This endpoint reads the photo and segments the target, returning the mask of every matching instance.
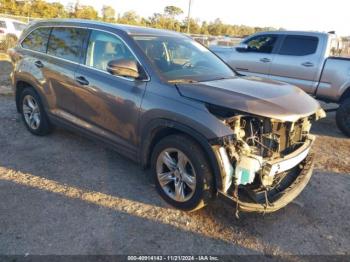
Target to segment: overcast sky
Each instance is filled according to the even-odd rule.
[[[349,20],[350,4],[350,0],[290,0],[286,1],[280,0],[192,0],[192,17],[202,20],[212,21],[218,17],[225,23],[265,27],[265,26],[282,27],[291,30],[335,31],[340,35],[350,35],[350,25]],[[81,4],[94,6],[98,11],[105,5],[113,6],[117,13],[122,13],[126,11],[133,10],[137,12],[140,16],[148,17],[157,12],[162,12],[165,6],[170,5],[174,5],[180,7],[187,13],[189,0],[80,0]],[[70,2],[75,2],[75,0],[60,0],[60,2],[65,5]]]

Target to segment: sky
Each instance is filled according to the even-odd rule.
[[[270,26],[278,28],[282,27],[289,30],[304,30],[321,31],[325,32],[335,30],[338,35],[346,36],[350,36],[350,25],[349,20],[350,0],[248,0],[192,0],[191,17],[200,19],[201,20],[212,21],[219,17],[225,23],[264,27]],[[189,0],[80,0],[80,4],[94,6],[97,11],[101,9],[103,5],[110,5],[119,13],[132,10],[144,17],[148,17],[157,12],[162,12],[165,6],[172,5],[178,6],[187,14]],[[75,2],[75,0],[59,0],[63,4]],[[51,3],[56,0],[50,0]]]

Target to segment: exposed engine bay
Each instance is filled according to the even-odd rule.
[[[267,192],[277,188],[282,180],[296,169],[307,156],[314,138],[310,134],[311,122],[320,118],[325,114],[321,111],[308,117],[301,118],[295,122],[285,122],[268,118],[249,115],[235,115],[228,117],[222,117],[223,123],[231,128],[233,132],[232,136],[224,137],[220,143],[217,153],[220,157],[225,171],[225,176],[223,180],[223,192],[235,195],[238,199],[238,192],[244,192],[253,202],[260,203],[269,203]]]
[[[273,180],[269,174],[263,172],[264,162],[280,158],[294,151],[304,143],[306,138],[309,133],[311,126],[309,118],[302,119],[295,123],[283,122],[270,119],[239,115],[225,120],[225,124],[229,125],[233,131],[233,137],[224,143],[226,149],[236,168],[235,177],[237,185],[243,185],[252,183],[254,181],[256,172],[261,171],[260,181],[263,186],[267,187],[273,185]],[[246,170],[250,170],[248,174]]]

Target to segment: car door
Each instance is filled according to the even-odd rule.
[[[76,89],[79,84],[75,81],[74,74],[77,69],[82,58],[82,51],[83,44],[86,39],[88,34],[88,30],[83,28],[65,27],[53,27],[49,39],[47,50],[47,55],[49,59],[41,65],[45,68],[45,73],[48,84],[47,97],[51,106],[51,113],[52,113],[71,122],[75,122],[77,112],[76,111],[77,100]],[[39,63],[42,61],[36,61]]]
[[[243,74],[248,75],[255,75],[264,77],[268,77],[270,69],[270,67],[273,62],[275,54],[274,53],[278,45],[278,36],[271,34],[263,34],[259,35],[256,35],[242,42],[247,45],[247,49],[236,48],[234,54],[230,60],[229,63],[234,69]]]
[[[116,34],[98,30],[91,30],[90,36],[87,47],[86,58],[75,74],[76,81],[80,83],[76,93],[80,99],[77,105],[78,117],[87,124],[91,131],[131,150],[136,142],[136,133],[141,102],[146,86],[146,81],[133,79],[110,74],[107,70],[107,63],[113,60],[134,60],[139,66],[140,70],[142,70],[140,63],[124,40]]]
[[[270,72],[270,78],[299,86],[301,88],[307,92],[312,94],[316,89],[318,79],[317,78],[321,55],[321,48],[318,48],[321,40],[316,36],[294,35],[286,35],[283,40],[280,50],[277,53],[272,64]]]

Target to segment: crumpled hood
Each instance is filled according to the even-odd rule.
[[[185,97],[236,110],[261,116],[277,119],[283,121],[289,121],[293,122],[299,119],[316,113],[321,108],[318,102],[299,88],[288,84],[257,77],[236,77],[234,78],[196,83],[176,84],[181,95]]]

